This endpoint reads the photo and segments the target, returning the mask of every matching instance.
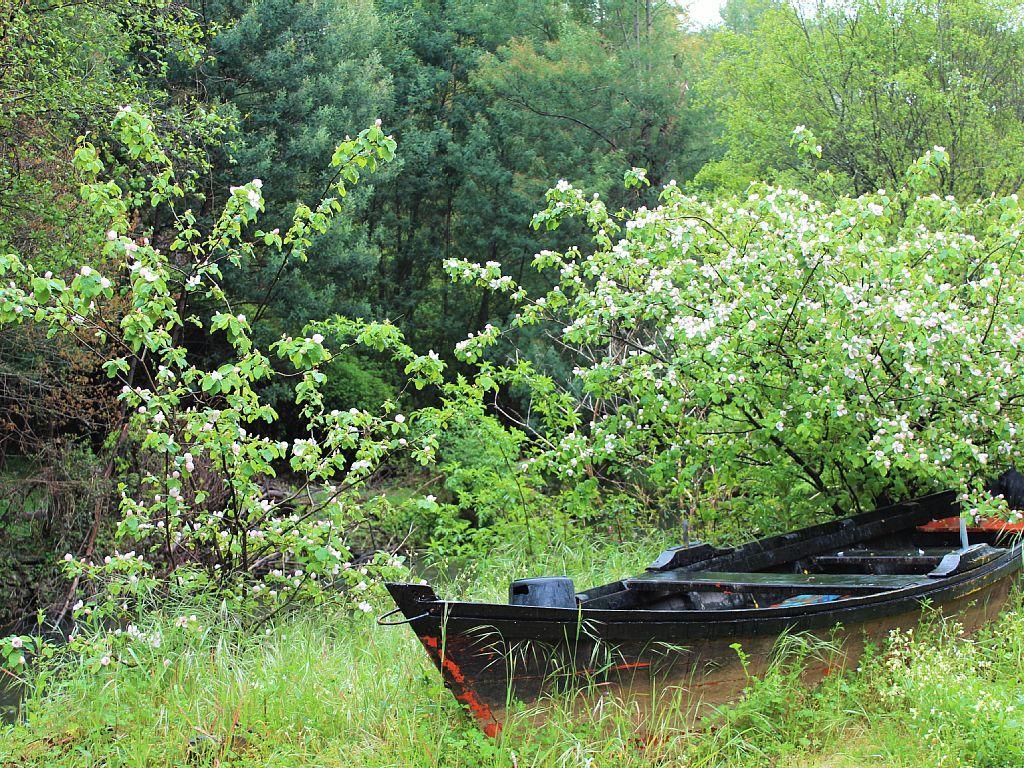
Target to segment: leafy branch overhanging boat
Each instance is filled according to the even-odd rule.
[[[938,493],[733,548],[718,548],[702,542],[665,551],[643,573],[579,592],[568,577],[525,579],[511,583],[509,605],[441,600],[429,585],[394,583],[386,585],[401,613],[414,631],[457,700],[467,708],[487,735],[497,736],[512,702],[533,702],[547,693],[568,687],[626,697],[641,712],[672,706],[691,719],[706,706],[735,698],[751,676],[762,672],[779,635],[809,631],[841,639],[841,659],[822,660],[818,674],[827,674],[831,665],[856,660],[866,642],[882,640],[892,629],[914,626],[926,604],[954,617],[970,632],[999,611],[1022,564],[1021,525],[985,520],[968,529],[959,524],[960,509],[954,491]],[[992,487],[1017,509],[1024,508],[1024,477],[1011,469]]]

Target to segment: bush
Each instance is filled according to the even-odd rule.
[[[33,324],[52,336],[64,335],[116,349],[102,367],[121,386],[120,405],[128,415],[116,447],[132,446],[137,474],[122,472],[115,546],[102,553],[89,546],[64,558],[67,573],[95,590],[96,599],[74,607],[77,616],[126,622],[136,618],[138,609],[159,595],[213,595],[247,619],[263,620],[298,601],[336,598],[369,612],[364,595],[369,579],[365,566],[354,569],[346,535],[359,516],[358,490],[384,459],[400,453],[432,453],[433,443],[409,433],[410,421],[388,400],[371,410],[331,408],[321,391],[336,343],[342,364],[351,358],[349,347],[360,344],[400,361],[411,384],[437,383],[443,366],[438,359],[414,355],[393,326],[328,318],[300,338],[283,337],[264,351],[253,341],[259,308],[249,317],[234,310],[220,286],[223,262],[239,268],[261,255],[302,264],[315,237],[324,233],[341,210],[339,199],[363,175],[394,158],[395,143],[376,124],[340,144],[331,160],[335,182],[314,208],[298,204],[287,232],[260,230],[256,223],[265,210],[260,179],[232,189],[223,210],[204,232],[188,203],[198,202],[188,174],[179,176],[147,117],[125,105],[113,120],[114,147],[81,144],[76,155],[84,202],[105,230],[94,235],[103,259],[95,266],[85,263],[69,281],[41,270],[15,253],[0,253],[0,327]],[[304,420],[303,438],[277,442],[264,434],[279,416],[258,391],[267,381],[285,381]],[[206,367],[180,341],[186,326],[225,336],[227,356]],[[175,224],[167,245],[156,245],[140,212],[165,214]],[[386,556],[373,561],[379,573],[396,573],[397,564]],[[123,308],[112,318],[103,311],[111,304]],[[274,480],[284,467],[290,482]]]
[[[568,217],[582,218],[594,233],[592,243],[536,255],[535,266],[553,273],[557,285],[533,299],[494,263],[447,262],[453,278],[508,292],[520,308],[504,331],[490,326],[458,346],[462,358],[479,363],[484,383],[530,386],[529,416],[521,425],[539,436],[533,460],[537,469],[571,484],[593,477],[662,509],[726,511],[744,507],[787,520],[827,510],[840,515],[881,500],[951,486],[971,496],[970,512],[990,514],[997,505],[981,492],[983,478],[1020,459],[1018,440],[1024,397],[1015,369],[1024,332],[1024,284],[1019,253],[1024,212],[1016,195],[964,203],[928,192],[949,156],[938,147],[909,169],[902,188],[824,203],[800,191],[753,183],[743,196],[708,201],[687,195],[673,182],[663,188],[659,207],[609,213],[603,202],[563,182],[548,193],[548,207],[533,220],[537,227],[555,228]],[[577,381],[567,388],[523,358],[501,366],[482,360],[488,346],[525,325],[546,328],[566,347]],[[813,136],[801,126],[793,139],[808,155],[821,153]],[[626,174],[627,186],[646,183],[641,169]]]
[[[353,354],[337,354],[321,368],[325,378],[320,390],[326,407],[331,409],[346,410],[353,408],[370,411],[379,409],[385,402],[397,400],[398,394],[397,388],[379,364],[375,361],[359,357]]]

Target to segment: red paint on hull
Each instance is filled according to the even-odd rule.
[[[463,704],[478,721],[485,734],[490,737],[495,737],[501,732],[501,724],[497,721],[488,705],[482,701],[467,680],[459,665],[444,651],[438,637],[426,635],[419,638],[429,654],[434,659],[446,682],[458,701]]]

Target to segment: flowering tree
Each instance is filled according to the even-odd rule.
[[[221,214],[205,233],[186,204],[189,191],[158,144],[150,119],[125,106],[112,121],[120,156],[131,158],[131,168],[109,169],[104,149],[82,142],[75,160],[83,179],[82,197],[103,225],[103,263],[118,265],[106,274],[85,263],[71,280],[43,272],[11,253],[0,255],[0,324],[36,322],[53,334],[71,334],[86,344],[101,341],[118,352],[103,368],[123,384],[120,398],[128,415],[120,441],[135,448],[141,475],[121,482],[121,512],[116,535],[123,551],[93,558],[91,551],[66,555],[67,569],[79,585],[83,579],[104,586],[97,600],[77,603],[76,613],[104,610],[122,616],[152,589],[172,587],[188,593],[211,592],[255,618],[264,618],[297,599],[321,599],[329,582],[332,595],[351,595],[353,607],[370,610],[365,594],[370,574],[365,566],[352,566],[347,534],[361,514],[356,492],[382,461],[402,451],[428,459],[435,444],[388,401],[379,412],[326,410],[318,389],[326,377],[320,370],[336,352],[361,343],[393,356],[414,386],[439,382],[443,366],[436,355],[415,356],[392,325],[325,319],[301,337],[283,337],[265,351],[253,342],[253,318],[235,309],[221,286],[224,267],[244,268],[262,250],[297,264],[305,262],[316,235],[325,232],[341,209],[339,198],[366,173],[394,158],[395,142],[377,124],[339,145],[330,163],[336,172],[328,194],[313,207],[298,205],[287,232],[257,228],[264,205],[260,179],[232,189]],[[273,379],[291,383],[308,433],[291,442],[265,436],[278,414],[262,400],[257,387]],[[187,326],[225,337],[229,354],[216,368],[197,364],[181,339]],[[141,227],[139,211],[150,209],[172,218],[174,236],[159,248]],[[283,465],[290,468],[288,483],[271,488],[269,481]],[[370,565],[380,573],[398,565],[384,556]],[[114,304],[121,309],[116,317],[105,311]]]
[[[951,485],[969,495],[973,513],[994,512],[981,490],[983,478],[1020,458],[1019,434],[1024,396],[1018,369],[1024,332],[1024,286],[1020,253],[1024,213],[1016,195],[964,203],[928,192],[949,156],[938,146],[913,165],[900,188],[824,203],[798,191],[753,183],[742,196],[708,201],[687,195],[673,182],[664,187],[658,207],[616,212],[563,181],[550,191],[534,226],[551,230],[570,217],[582,219],[593,233],[592,244],[535,256],[536,267],[553,272],[556,285],[542,296],[530,297],[494,263],[448,262],[453,278],[508,292],[520,307],[506,330],[490,327],[460,344],[460,354],[470,361],[484,361],[487,347],[519,326],[545,326],[575,363],[576,382],[566,390],[525,359],[506,365],[481,362],[484,382],[526,384],[531,390],[529,417],[522,420],[538,438],[534,460],[553,475],[572,481],[588,476],[637,489],[663,506],[690,510],[753,505],[769,517],[829,510],[840,515],[872,504],[881,498]],[[800,128],[793,139],[807,156],[822,151],[809,131]],[[626,173],[627,187],[646,183],[642,170]]]

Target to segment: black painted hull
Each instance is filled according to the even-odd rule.
[[[675,709],[691,722],[707,705],[724,702],[738,694],[750,676],[761,673],[780,634],[810,632],[839,639],[842,651],[809,670],[812,677],[857,657],[865,642],[884,638],[892,629],[916,624],[925,604],[957,618],[969,632],[998,612],[1021,565],[1021,547],[1018,541],[998,557],[965,573],[876,594],[849,597],[832,602],[809,605],[723,610],[622,610],[580,607],[576,609],[442,601],[428,585],[388,584],[389,591],[457,699],[468,708],[486,734],[497,735],[512,701],[533,702],[550,692],[567,688],[618,695],[639,713]],[[949,499],[943,498],[932,513],[901,512],[912,526],[949,512]],[[737,550],[741,558],[756,550]],[[735,646],[742,647],[743,664]]]

